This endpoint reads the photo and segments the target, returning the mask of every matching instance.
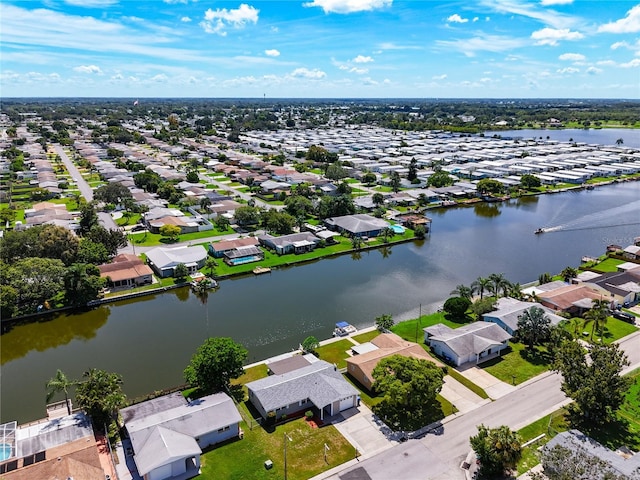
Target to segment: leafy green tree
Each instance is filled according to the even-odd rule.
[[[547,272],[540,274],[538,278],[538,283],[541,285],[551,282],[553,278],[551,274]]]
[[[239,377],[244,373],[243,364],[247,357],[247,350],[230,338],[220,337],[218,338],[208,338],[197,350],[184,372],[185,380],[190,384],[198,387],[206,392],[218,392],[229,388],[231,380]]]
[[[381,332],[388,332],[395,323],[391,314],[384,314],[375,318],[375,324],[377,329]]]
[[[421,240],[425,238],[426,236],[426,228],[422,225],[417,225],[414,230],[415,238]]]
[[[270,232],[273,232],[279,235],[292,233],[294,227],[296,223],[295,217],[285,212],[281,212],[274,209],[271,209],[262,211],[261,216],[261,221],[265,229]]]
[[[495,310],[496,300],[490,297],[488,298],[484,298],[478,299],[472,303],[470,308],[472,312],[476,315],[477,320],[481,320],[482,315],[491,312]]]
[[[78,252],[79,238],[66,228],[53,225],[44,225],[38,237],[38,245],[39,253],[37,256],[45,258],[56,258],[62,260],[65,265],[69,265],[76,261]]]
[[[65,305],[83,306],[93,300],[99,298],[100,292],[106,283],[106,279],[101,278],[99,269],[94,265],[75,263],[68,267],[64,275],[65,301]]]
[[[64,291],[63,277],[66,269],[61,260],[33,257],[19,260],[10,265],[0,265],[0,273],[3,285],[8,285],[14,289],[16,296],[16,308],[18,314],[34,313],[40,308],[44,307],[60,292]]]
[[[99,265],[107,262],[110,256],[109,253],[103,244],[95,242],[88,238],[81,238],[79,244],[77,258],[77,262],[81,263]]]
[[[446,300],[443,306],[443,310],[449,315],[454,318],[460,319],[465,317],[466,312],[471,305],[471,301],[467,298],[461,297],[451,297]]]
[[[84,235],[84,237],[96,243],[102,244],[105,248],[110,256],[115,256],[120,248],[127,246],[127,237],[122,231],[107,229],[99,225],[94,225],[89,232]]]
[[[566,395],[574,400],[568,407],[572,424],[588,431],[593,428],[598,428],[615,419],[615,413],[623,403],[626,392],[630,385],[631,380],[621,375],[623,368],[629,365],[626,355],[617,344],[595,344],[591,346],[589,353],[590,361],[586,358],[584,348],[576,341],[565,341],[556,353],[553,369],[563,375],[562,390]]]
[[[478,192],[482,195],[493,195],[502,194],[505,190],[505,186],[500,182],[494,179],[483,179],[478,182],[477,187]]]
[[[466,286],[462,284],[458,285],[457,285],[455,289],[450,292],[451,295],[454,295],[460,297],[466,298],[470,300],[472,298],[473,294],[471,287]]]
[[[229,229],[230,225],[230,222],[228,218],[224,216],[218,215],[214,221],[215,224],[217,229],[221,231],[225,231]]]
[[[199,183],[200,178],[199,177],[198,172],[195,170],[189,170],[186,175],[186,180],[187,182],[196,184]]]
[[[408,170],[407,179],[412,182],[416,180],[417,180],[417,172],[418,168],[417,166],[417,162],[415,158],[412,158],[410,162]]]
[[[76,399],[78,403],[91,417],[96,428],[100,428],[104,425],[108,424],[113,420],[117,420],[118,411],[125,406],[127,402],[126,397],[122,390],[122,378],[119,374],[107,372],[103,370],[93,368],[83,374],[83,380],[78,386],[76,390]]]
[[[326,196],[321,197],[316,209],[317,214],[321,219],[337,216],[341,216],[354,214],[356,210],[354,203],[350,196],[346,195],[340,195],[336,197]]]
[[[59,369],[58,369],[55,376],[47,382],[45,387],[47,392],[46,401],[48,404],[56,394],[60,392],[64,393],[65,400],[65,404],[67,408],[68,415],[71,415],[71,409],[68,397],[70,388],[78,385],[80,383],[76,380],[71,380]]]
[[[368,172],[362,176],[362,182],[366,184],[367,185],[373,185],[377,180],[377,176],[374,174],[376,173]]]
[[[306,218],[313,212],[314,208],[313,204],[310,199],[304,196],[298,194],[287,197],[284,202],[285,204],[285,211],[294,217],[302,217]]]
[[[584,317],[585,319],[584,324],[585,328],[592,323],[592,327],[590,339],[593,340],[593,335],[595,331],[598,331],[600,335],[602,335],[602,331],[608,320],[609,302],[603,299],[594,299],[592,302],[592,306],[590,310],[585,313]]]
[[[212,277],[215,275],[215,270],[218,265],[214,257],[208,256],[206,260],[204,266],[206,270],[207,268],[209,272],[209,276]]]
[[[181,232],[181,228],[179,226],[171,224],[165,224],[160,227],[159,232],[162,237],[166,237],[173,242],[177,241]]]
[[[390,175],[390,186],[393,192],[395,193],[399,192],[401,185],[401,179],[399,173],[396,171],[392,171]]]
[[[304,353],[310,353],[315,354],[316,350],[319,346],[319,342],[316,337],[312,336],[308,336],[302,343],[301,346]]]
[[[541,186],[541,182],[539,178],[537,176],[530,174],[525,174],[520,177],[520,182],[523,187],[527,189],[539,188]]]
[[[16,215],[16,211],[10,208],[2,208],[4,209],[0,209],[0,221],[3,226],[7,224],[7,223],[11,223],[15,221]]]
[[[99,222],[98,217],[93,204],[91,203],[84,203],[80,208],[80,212],[81,214],[79,223],[80,227],[80,233],[83,235],[91,230],[94,226],[98,226]]]
[[[15,288],[10,285],[0,284],[0,317],[5,319],[10,318],[18,314],[18,308],[17,304],[18,300],[18,293]]]
[[[515,469],[518,462],[522,455],[522,448],[520,439],[517,433],[511,431],[508,426],[503,426],[491,429],[481,424],[478,428],[478,434],[470,438],[470,444],[480,462],[480,467],[479,472],[480,478],[492,478],[501,477],[506,470],[511,470]]]
[[[131,199],[132,195],[129,189],[120,183],[116,182],[110,182],[96,189],[94,193],[94,200],[108,204],[115,204],[113,205],[123,204],[125,199]]]
[[[427,178],[427,182],[428,186],[434,187],[436,188],[440,188],[448,186],[453,185],[454,179],[450,176],[448,172],[441,170],[437,171]]]
[[[339,180],[344,178],[348,176],[346,171],[338,161],[334,163],[329,165],[326,170],[325,177],[332,180]]]
[[[336,162],[339,158],[337,153],[330,152],[323,147],[314,145],[311,145],[306,153],[306,159],[313,162],[322,163],[332,163]]]
[[[420,359],[398,355],[393,355],[383,359],[377,364],[372,373],[374,380],[373,389],[382,395],[382,401],[374,407],[374,412],[386,421],[393,429],[414,429],[428,424],[433,420],[440,408],[436,398],[443,385],[444,371],[433,363],[424,359]]]
[[[173,275],[176,279],[180,280],[184,280],[188,275],[189,273],[188,269],[184,263],[180,263],[175,266]]]
[[[551,321],[542,308],[533,306],[525,310],[518,316],[517,329],[518,327],[517,335],[527,345],[529,349],[533,349],[536,344],[549,338],[551,326]]]
[[[244,206],[236,208],[234,216],[239,225],[244,226],[255,225],[259,223],[260,219],[260,210],[258,207],[250,206]]]
[[[378,192],[377,192],[372,195],[372,201],[376,206],[380,206],[384,204],[384,197],[382,193]]]
[[[485,291],[490,290],[491,280],[483,277],[479,277],[471,284],[471,288],[474,294],[477,293],[480,295],[480,299],[482,300],[484,296]]]

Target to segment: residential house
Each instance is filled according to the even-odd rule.
[[[212,256],[216,258],[222,258],[226,252],[240,248],[248,246],[256,246],[260,244],[259,240],[255,237],[245,237],[229,240],[224,240],[210,243],[208,247],[209,251]]]
[[[586,283],[574,285],[568,285],[552,290],[542,292],[537,295],[541,304],[556,311],[562,311],[574,314],[580,314],[585,310],[591,309],[593,299],[608,299],[610,296],[609,292],[591,283],[587,285]]]
[[[640,265],[634,264],[635,268],[624,268],[624,271],[612,272],[605,273],[596,278],[591,279],[589,283],[597,286],[609,293],[609,299],[616,304],[633,304],[640,301]]]
[[[401,223],[404,226],[409,228],[413,230],[418,226],[423,226],[426,232],[430,232],[430,227],[432,220],[424,215],[412,214],[406,213],[408,214],[402,214],[395,217],[397,221]]]
[[[632,260],[640,260],[640,246],[636,245],[632,245],[625,247],[623,250],[623,254],[624,258]]]
[[[207,252],[204,247],[197,245],[195,246],[186,246],[170,248],[166,247],[157,247],[151,250],[146,253],[148,263],[158,276],[163,278],[173,276],[175,268],[178,264],[183,264],[187,267],[189,274],[195,273],[199,269],[203,267],[207,257]]]
[[[105,480],[105,472],[101,465],[92,425],[90,419],[82,411],[41,422],[35,422],[18,427],[15,421],[0,425],[3,447],[8,449],[9,457],[0,462],[0,475],[3,480],[29,480],[36,479],[73,478],[91,480]]]
[[[579,455],[586,462],[592,460],[597,463],[597,470],[598,478],[616,478],[632,480],[640,480],[640,454],[636,453],[628,453],[624,454],[613,451],[605,447],[595,440],[589,437],[578,430],[569,430],[558,434],[545,445],[544,449],[548,451],[556,447],[560,447],[567,450],[575,455]],[[552,465],[545,465],[545,473],[551,474],[555,473]],[[595,475],[596,471],[594,468],[593,472]]]
[[[386,228],[390,226],[389,222],[366,214],[356,214],[354,215],[349,215],[329,218],[324,221],[325,225],[330,229],[350,236],[367,237],[376,237]]]
[[[439,366],[443,366],[440,362],[429,355],[421,346],[416,343],[406,341],[397,335],[392,333],[382,333],[370,341],[356,346],[352,347],[353,356],[347,358],[347,372],[364,387],[371,391],[375,380],[372,373],[377,364],[383,359],[395,355],[400,355],[406,357],[427,360]]]
[[[138,475],[145,480],[186,479],[199,475],[200,457],[203,449],[227,440],[239,437],[241,417],[230,397],[224,393],[218,393],[190,401],[186,400],[179,391],[119,410],[131,443],[134,466]]]
[[[556,314],[548,308],[539,303],[522,301],[508,297],[501,297],[496,303],[496,310],[483,315],[483,321],[488,322],[495,323],[511,335],[515,335],[518,329],[517,322],[524,311],[534,307],[540,308],[544,310],[545,314],[550,320],[552,325],[556,325],[564,319]]]
[[[140,259],[134,255],[128,254],[118,254],[110,263],[99,265],[100,277],[108,279],[109,286],[114,289],[135,287],[152,283],[153,277],[153,270]]]
[[[232,266],[256,262],[260,261],[264,259],[264,253],[259,247],[248,245],[225,251],[224,254],[224,262]]]
[[[493,354],[498,354],[508,346],[508,340],[513,337],[497,325],[489,322],[475,322],[455,329],[443,324],[438,324],[423,329],[425,343],[433,349],[434,353],[455,365],[459,366],[470,362],[479,363]]]
[[[335,366],[324,361],[319,360],[306,366],[278,375],[274,375],[245,384],[249,392],[249,399],[265,420],[272,411],[277,417],[293,415],[309,410],[316,409],[323,420],[325,415],[332,416],[344,410],[357,406],[358,398],[358,391],[342,377]]]
[[[277,237],[268,234],[260,235],[258,239],[261,245],[274,251],[279,255],[291,253],[299,254],[312,251],[320,241],[320,238],[309,232],[301,232]]]

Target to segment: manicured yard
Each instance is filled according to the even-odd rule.
[[[600,272],[616,272],[619,265],[625,262],[618,259],[612,258],[608,258],[591,268],[595,271]]]
[[[169,246],[172,244],[162,242],[163,237],[159,234],[155,234],[147,232],[145,233],[130,234],[130,238],[136,245],[149,246],[160,246],[162,245]],[[178,235],[178,242],[185,242],[223,235],[235,233],[232,229],[229,229],[222,231],[216,227],[212,230]]]
[[[380,333],[377,329],[375,329],[368,332],[359,334],[351,337],[354,340],[359,343],[363,343],[370,342],[373,338],[377,337]]]
[[[548,415],[525,427],[517,432],[521,439],[522,443],[532,440],[542,434],[546,436],[523,448],[522,453],[522,457],[517,466],[518,474],[522,474],[532,468],[540,462],[538,448],[548,442],[557,434],[570,428],[566,421],[564,416],[565,410],[561,409]]]
[[[480,367],[497,378],[509,384],[519,384],[534,377],[550,369],[550,358],[545,347],[536,346],[534,350],[528,350],[524,344],[519,343],[509,342],[510,348],[500,357],[481,364]]]
[[[250,479],[281,479],[284,475],[284,447],[285,435],[292,440],[287,440],[287,477],[292,480],[307,479],[352,459],[355,455],[355,448],[331,425],[312,429],[303,418],[280,425],[270,432],[260,427],[255,427],[251,431],[243,421],[240,426],[244,431],[244,438],[218,447],[202,454],[202,474],[197,478],[208,479],[243,480]],[[267,470],[264,466],[264,462],[269,459],[273,462],[273,469]],[[325,443],[329,448],[324,461]]]
[[[346,368],[346,359],[350,356],[346,353],[354,344],[348,340],[344,339],[339,341],[320,346],[316,350],[316,352],[321,359],[329,363],[337,365],[338,368]]]
[[[456,328],[472,321],[472,319],[468,316],[468,322],[460,323],[452,321],[446,318],[444,312],[438,312],[428,315],[424,315],[418,319],[409,320],[398,323],[391,328],[392,331],[406,340],[419,343],[424,343],[424,334],[422,330],[423,328],[435,325],[441,323],[446,325],[452,328]]]
[[[602,338],[604,343],[608,344],[620,339],[638,330],[636,326],[632,324],[613,317],[609,316],[603,330]],[[569,321],[563,323],[564,328],[571,333],[574,337],[583,339],[590,342],[593,324],[583,326],[584,320],[580,318],[574,318]],[[593,335],[593,341],[597,342],[600,336],[596,330]]]

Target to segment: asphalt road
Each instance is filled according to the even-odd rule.
[[[512,429],[517,430],[554,411],[570,401],[560,390],[562,380],[560,374],[546,373],[525,384],[515,391],[491,403],[460,416],[444,424],[440,431],[428,434],[421,439],[407,441],[367,459],[363,460],[328,478],[335,480],[387,480],[391,479],[414,480],[438,480],[465,479],[465,473],[460,467],[470,450],[469,438],[477,433],[477,425],[483,424],[490,427],[507,425]],[[634,369],[640,367],[640,331],[618,342],[626,353],[631,365],[625,369],[625,373]]]

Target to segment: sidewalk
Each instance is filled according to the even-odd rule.
[[[504,396],[516,390],[517,387],[508,384],[498,379],[477,366],[474,365],[469,367],[460,369],[456,369],[458,372],[483,389],[484,389],[489,397],[494,400]]]

